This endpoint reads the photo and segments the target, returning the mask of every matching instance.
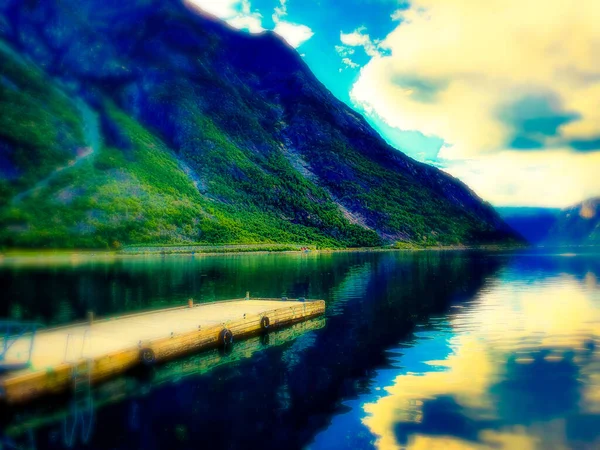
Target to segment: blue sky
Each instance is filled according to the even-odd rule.
[[[349,92],[359,73],[359,68],[339,72],[340,68],[344,67],[335,47],[341,45],[340,36],[341,32],[350,33],[362,26],[366,27],[369,33],[375,38],[383,38],[395,28],[395,24],[390,20],[381,20],[389,17],[397,8],[397,2],[389,0],[349,0],[342,2],[338,0],[288,0],[286,4],[288,16],[292,21],[306,25],[314,31],[315,35],[303,43],[298,49],[319,79],[339,98],[348,103],[350,102]],[[280,2],[276,0],[254,0],[252,4],[257,10],[262,12],[264,19],[263,26],[267,28],[273,28],[274,24],[270,13]],[[362,49],[357,49],[352,56],[353,60],[362,66],[366,64],[370,58]]]
[[[344,45],[341,41],[341,33],[350,34],[362,27],[373,41],[382,39],[395,29],[396,25],[391,19],[392,14],[400,8],[401,4],[396,0],[290,0],[285,2],[288,18],[294,23],[304,24],[312,30],[314,35],[302,43],[297,49],[320,81],[338,98],[364,114],[363,110],[352,103],[350,96],[350,92],[360,73],[360,68],[367,64],[371,58],[363,48],[354,48]],[[388,142],[415,158],[433,163],[437,162],[435,156],[443,143],[441,139],[434,137],[427,137],[417,131],[403,131],[389,126],[376,115],[366,115],[367,120],[377,129]],[[253,0],[252,5],[254,10],[263,16],[262,25],[266,30],[276,27],[271,14],[282,3],[278,0]],[[350,56],[352,62],[359,66],[351,67],[343,63],[339,50],[341,45],[354,51]]]
[[[600,194],[600,67],[600,29],[593,17],[600,17],[600,2],[585,0],[576,4],[559,0],[490,0],[483,2],[468,0],[253,0],[189,0],[237,28],[254,33],[272,29],[295,47],[319,79],[340,99],[365,116],[387,141],[415,159],[432,164],[463,180],[483,198],[498,206],[540,206],[563,207]]]

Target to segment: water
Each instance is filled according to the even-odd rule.
[[[600,253],[575,251],[527,251],[519,253],[458,252],[294,254],[193,257],[177,256],[107,260],[67,259],[49,264],[12,264],[6,259],[0,269],[4,300],[0,306],[2,316],[57,325],[85,317],[88,310],[104,315],[184,303],[189,298],[208,301],[252,295],[324,298],[327,303],[327,317],[234,345],[231,355],[214,352],[190,357],[158,367],[154,371],[124,375],[90,391],[85,400],[57,399],[6,412],[2,427],[4,448],[300,448],[323,449],[399,448],[422,449],[600,449],[600,356],[597,349],[600,336]]]

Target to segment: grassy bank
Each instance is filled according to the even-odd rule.
[[[228,245],[165,245],[130,246],[117,250],[110,250],[100,249],[96,250],[80,249],[7,249],[0,251],[0,263],[17,264],[75,263],[94,260],[99,261],[109,261],[124,257],[130,257],[148,255],[191,255],[195,254],[202,255],[237,254],[245,253],[298,252],[305,250],[314,251],[318,249],[314,245],[280,244],[267,244],[237,245],[232,244]]]
[[[126,246],[119,250],[55,249],[6,249],[0,252],[0,262],[17,261],[27,262],[36,261],[50,262],[54,261],[73,262],[89,260],[109,260],[121,257],[149,255],[177,255],[192,254],[205,255],[262,253],[281,252],[301,252],[307,250],[311,252],[327,253],[348,252],[421,251],[457,251],[480,250],[495,251],[512,250],[527,247],[522,245],[489,245],[467,246],[425,246],[409,243],[398,243],[391,246],[344,248],[321,248],[314,245],[290,244],[244,244],[202,245],[146,245]]]
[[[305,249],[312,250],[316,250],[317,247],[313,245],[287,244],[224,244],[220,245],[160,245],[126,246],[117,253],[126,255],[147,254],[188,254],[237,253],[301,251]]]

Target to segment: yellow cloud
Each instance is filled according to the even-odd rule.
[[[503,108],[528,95],[547,96],[555,99],[562,111],[569,111],[569,119],[558,125],[563,142],[572,139],[590,139],[600,135],[600,27],[597,22],[600,12],[600,2],[588,0],[575,3],[562,0],[489,0],[415,0],[407,11],[399,11],[392,16],[401,22],[378,46],[389,51],[387,56],[377,55],[363,68],[351,92],[352,100],[369,112],[379,115],[388,125],[403,130],[416,130],[425,134],[443,138],[449,145],[443,152],[443,157],[449,159],[478,158],[482,155],[505,152],[516,131],[498,116]],[[600,179],[593,182],[594,194],[600,192]],[[552,137],[545,135],[545,143],[554,147]],[[485,191],[490,189],[475,183],[476,191]],[[588,165],[582,170],[589,172],[593,167]],[[497,196],[486,197],[496,203]],[[512,196],[509,202],[514,204],[516,196]],[[591,190],[585,187],[579,194]],[[534,197],[535,203],[539,203],[540,197]]]
[[[491,200],[498,206],[508,206],[517,204],[553,207],[562,207],[580,202],[583,199],[597,195],[600,190],[600,179],[597,174],[600,169],[600,152],[586,153],[575,153],[567,149],[558,149],[554,150],[523,151],[506,150],[491,154],[486,154],[452,162],[444,170],[462,180],[483,198]],[[441,150],[440,156],[451,158],[454,149],[450,148]]]

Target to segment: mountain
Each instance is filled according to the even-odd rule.
[[[496,207],[496,209],[505,222],[513,229],[525,238],[530,244],[540,244],[546,239],[550,230],[555,223],[560,209],[556,208],[526,207]]]
[[[458,180],[437,169],[415,161],[388,145],[361,116],[334,97],[315,77],[299,55],[272,32],[248,36],[175,0],[48,0],[2,0],[0,7],[0,245],[27,247],[101,247],[151,243],[310,243],[323,246],[369,246],[402,241],[424,244],[465,244],[521,241],[492,208]]]
[[[529,243],[539,245],[600,245],[600,197],[586,200],[580,203],[564,209],[552,208],[524,207],[500,207],[496,208],[498,212],[505,222],[526,239]]]
[[[544,243],[548,245],[600,245],[600,197],[589,199],[565,209],[561,210],[558,214],[555,222],[549,231]]]

